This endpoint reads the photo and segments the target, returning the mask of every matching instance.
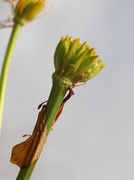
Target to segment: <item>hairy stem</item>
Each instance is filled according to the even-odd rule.
[[[0,132],[1,134],[2,122],[2,116],[3,112],[4,100],[6,85],[7,78],[10,64],[11,58],[15,44],[19,31],[22,25],[21,25],[17,23],[15,23],[15,24],[12,31],[9,41],[5,55],[4,61],[3,64],[0,76]]]
[[[47,136],[52,126],[53,122],[54,121],[57,114],[59,110],[61,104],[68,89],[63,85],[59,84],[60,83],[56,80],[54,80],[50,95],[48,101],[46,109],[46,120],[47,134]],[[36,162],[34,163],[28,167],[26,168],[21,168],[19,173],[17,177],[17,180],[29,180],[31,176],[33,171],[36,164]]]

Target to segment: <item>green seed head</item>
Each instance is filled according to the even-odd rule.
[[[24,24],[27,22],[29,22],[35,19],[38,14],[42,11],[46,3],[46,0],[19,0],[18,3],[17,2],[14,12],[15,10],[15,15],[14,19],[15,23],[16,21],[23,25]]]
[[[88,44],[85,41],[82,45],[80,42],[80,40],[79,38],[74,40],[73,41],[71,36],[70,38],[67,34],[66,38],[62,37],[59,43],[56,48],[54,56],[55,73],[54,73],[53,77],[55,77],[61,80],[66,81],[67,81],[67,86],[71,86],[70,85],[74,87],[80,83],[85,82],[99,74],[102,69],[104,68],[104,64],[102,64],[102,60],[99,59],[99,57],[94,49],[95,48],[90,48]]]

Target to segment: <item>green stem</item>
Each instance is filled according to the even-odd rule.
[[[6,85],[7,78],[10,64],[11,57],[13,52],[13,47],[14,49],[15,44],[19,31],[22,26],[23,25],[21,25],[17,23],[16,22],[14,26],[13,27],[13,28],[9,41],[6,52],[2,68],[0,78],[0,132],[1,134],[2,122],[2,116],[3,112],[4,100]]]
[[[46,123],[47,129],[48,134],[50,130],[57,114],[59,110],[61,104],[68,89],[63,85],[62,85],[56,80],[54,80],[50,95],[48,101],[46,109],[46,119],[47,121]],[[19,173],[16,180],[29,180],[31,176],[33,171],[36,164],[36,161],[35,163],[28,167],[24,169],[22,168]]]

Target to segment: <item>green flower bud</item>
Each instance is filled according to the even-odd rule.
[[[66,36],[65,40],[64,37],[62,37],[58,45],[57,46],[54,56],[54,61],[55,69],[57,69],[57,70],[61,68],[62,64],[62,60],[64,59],[68,52],[70,45],[70,43],[69,36]]]
[[[70,86],[74,87],[80,83],[85,82],[94,77],[101,72],[101,71],[105,66],[99,58],[94,48],[90,48],[88,44],[85,41],[82,45],[80,42],[80,39],[78,39],[72,40],[72,37],[69,37],[67,34],[66,38],[62,37],[55,51],[54,57],[55,71],[53,75],[53,78],[57,78],[58,79],[67,86],[69,87]]]
[[[15,10],[15,15],[14,19],[15,23],[16,21],[21,24],[23,25],[27,22],[29,22],[35,19],[35,18],[43,9],[46,3],[46,0],[19,0],[16,6],[14,12]]]

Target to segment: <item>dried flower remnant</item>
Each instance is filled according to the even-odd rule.
[[[13,22],[11,17],[8,17],[4,20],[0,21],[0,29],[5,28],[13,27]]]

